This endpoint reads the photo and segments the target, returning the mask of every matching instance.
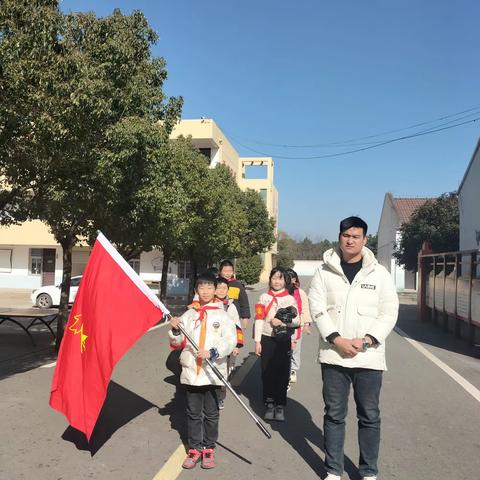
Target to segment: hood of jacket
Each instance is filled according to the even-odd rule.
[[[324,264],[337,273],[344,276],[343,270],[341,266],[341,254],[340,249],[332,248],[324,252],[323,257]],[[364,246],[362,249],[362,269],[369,270],[375,267],[378,263],[373,252],[368,248]]]

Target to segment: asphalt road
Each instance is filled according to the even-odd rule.
[[[269,423],[272,439],[266,438],[231,395],[227,396],[226,407],[221,413],[219,445],[217,451],[217,468],[213,471],[182,471],[178,468],[184,453],[180,447],[185,436],[185,418],[182,392],[173,385],[164,364],[169,351],[165,327],[160,327],[146,334],[116,366],[106,402],[89,450],[81,436],[68,426],[63,416],[48,406],[49,391],[53,370],[49,365],[7,377],[0,381],[0,429],[2,436],[0,447],[0,480],[74,480],[87,479],[116,480],[223,479],[236,480],[254,478],[285,480],[294,478],[313,479],[324,476],[323,455],[321,379],[319,365],[315,363],[318,337],[316,332],[304,338],[301,367],[297,383],[290,389],[286,423]],[[394,331],[388,339],[387,358],[389,370],[385,375],[382,393],[382,437],[379,479],[420,480],[457,479],[480,479],[480,396],[475,398],[475,388],[480,389],[480,361],[476,356],[478,352],[431,325],[416,322],[414,306],[403,303],[398,326],[432,355],[428,357],[400,333]],[[244,400],[258,415],[262,414],[259,362],[250,352],[254,346],[249,338],[232,381]],[[358,479],[355,409],[352,402],[347,429],[345,478]],[[459,384],[445,365],[461,376],[468,383]],[[252,290],[249,294],[253,304],[260,292]]]

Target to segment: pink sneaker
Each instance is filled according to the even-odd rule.
[[[201,467],[204,469],[211,469],[216,467],[215,460],[215,453],[214,449],[204,449],[202,453],[202,458]]]
[[[182,465],[183,469],[190,469],[194,468],[200,459],[202,455],[202,454],[199,450],[193,449],[189,449],[186,457]]]

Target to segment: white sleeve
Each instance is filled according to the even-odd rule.
[[[380,292],[378,316],[366,333],[371,335],[380,343],[384,343],[387,337],[393,329],[396,323],[398,315],[399,303],[397,292],[392,278],[388,271],[384,271],[382,284]]]
[[[183,327],[184,327],[188,334],[189,333],[188,329],[191,323],[191,319],[197,314],[194,310],[188,310],[179,317]],[[168,333],[170,344],[173,347],[177,347],[181,346],[185,339],[184,335],[180,332],[179,334],[175,335],[171,328]]]
[[[321,267],[316,270],[316,271],[312,280],[308,295],[311,315],[313,320],[317,326],[321,335],[325,341],[327,337],[333,333],[338,331],[338,329],[328,313],[327,308],[327,295],[322,274]]]
[[[238,327],[241,327],[240,318],[236,307],[233,302],[229,307],[227,311],[227,312],[230,317]]]
[[[237,343],[236,327],[235,324],[226,313],[226,319],[222,322],[221,339],[219,344],[216,348],[220,358],[226,357],[231,354]]]

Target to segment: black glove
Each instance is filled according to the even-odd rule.
[[[297,311],[295,307],[293,306],[288,306],[290,307],[279,308],[276,313],[275,317],[287,325],[290,324],[297,315]]]

